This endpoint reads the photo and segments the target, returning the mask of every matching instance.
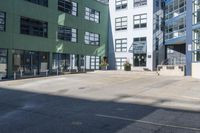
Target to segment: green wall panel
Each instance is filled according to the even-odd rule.
[[[102,56],[106,55],[108,38],[108,9],[108,5],[105,5],[94,0],[71,0],[78,3],[78,16],[73,16],[62,12],[57,10],[57,6],[58,0],[49,0],[49,6],[45,7],[22,0],[4,0],[6,1],[0,0],[0,11],[6,12],[6,32],[0,32],[0,48],[16,49],[20,49],[38,51],[44,51],[53,53],[55,52],[62,53],[66,53],[88,55],[97,55]],[[32,18],[40,20],[47,21],[48,23],[48,38],[37,37],[26,35],[20,34],[20,17],[22,16]],[[78,29],[78,42],[74,43],[62,41],[57,39],[56,34],[57,36],[57,26],[58,24]],[[100,46],[92,46],[84,44],[84,35],[85,31],[93,32],[100,34]],[[100,23],[98,24],[84,19],[85,11],[85,6],[96,10],[100,12]]]

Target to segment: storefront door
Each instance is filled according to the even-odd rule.
[[[145,67],[146,65],[146,54],[135,54],[134,57],[134,66],[139,67]]]

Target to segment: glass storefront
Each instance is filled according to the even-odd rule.
[[[145,68],[146,64],[146,54],[144,53],[139,53],[141,54],[137,53],[139,54],[134,54],[134,66],[139,67],[143,67],[144,66]]]
[[[26,51],[21,50],[14,50],[13,57],[13,71],[19,73],[23,72],[23,75],[33,75],[34,73],[39,74],[46,72],[49,68],[49,53],[45,52]]]
[[[133,62],[135,67],[145,67],[146,65],[147,53],[146,55],[147,51],[146,37],[137,37],[139,38],[134,38],[133,41],[133,47],[132,45],[133,53]]]
[[[7,77],[7,50],[3,49],[0,49],[0,80],[1,80]]]
[[[100,68],[100,57],[98,56],[86,56],[85,59],[85,65],[87,70],[99,70]]]
[[[68,72],[70,69],[70,54],[62,54],[56,53],[54,54],[53,55],[53,60],[52,69],[56,71],[57,69],[62,72]]]

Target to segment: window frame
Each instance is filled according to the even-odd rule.
[[[99,46],[100,46],[100,34],[92,32],[90,32],[86,31],[84,37],[84,41],[85,45]],[[92,36],[94,40],[91,40]],[[94,39],[98,39],[98,41],[96,40]],[[97,35],[98,37],[99,38],[96,37]],[[88,39],[85,38],[88,37]],[[87,35],[87,33],[88,33],[88,34]],[[88,42],[88,43],[87,44],[87,42]],[[93,42],[95,43],[92,43]]]
[[[115,10],[120,10],[129,8],[128,7],[128,0],[115,0]],[[126,5],[122,3],[125,2],[126,4]],[[117,4],[118,2],[119,4],[120,5]],[[124,6],[125,6],[125,7],[124,8]]]
[[[85,12],[84,19],[90,21],[97,23],[100,23],[100,11],[98,11],[94,9],[87,7],[85,7]],[[98,16],[99,17],[96,16],[97,14]],[[92,12],[94,13],[91,13]]]
[[[48,22],[41,20],[36,19],[23,16],[20,16],[20,34],[32,36],[39,37],[48,38]],[[38,28],[43,28],[41,33],[43,34],[41,35],[38,34],[41,29]],[[22,23],[23,21],[27,23]],[[40,22],[40,27],[38,26],[39,24]],[[45,28],[46,26],[46,30],[45,32]],[[37,22],[38,25],[36,25]],[[33,24],[34,22],[35,24]],[[35,32],[34,30],[35,28]]]
[[[74,28],[61,25],[58,25],[57,39],[58,38],[60,40],[69,42],[76,43],[78,42],[78,29]],[[70,31],[71,36],[68,37],[71,37],[70,40],[68,40],[67,35],[67,33],[68,35],[67,30],[71,30]],[[59,33],[59,29],[60,29],[63,28],[64,32],[65,33]],[[74,30],[77,32],[72,31]],[[73,36],[74,34],[75,36],[76,37]],[[75,41],[72,40],[75,39]]]
[[[49,1],[47,0],[25,0],[25,1],[38,5],[45,7],[48,7],[49,5]],[[45,3],[41,4],[40,1],[47,1],[47,4],[43,4]]]
[[[144,14],[138,14],[133,16],[133,28],[136,29],[147,28],[147,20],[147,13],[142,13]],[[143,21],[146,20],[146,23],[142,23],[142,21]],[[145,18],[143,18],[141,17],[144,15],[146,16]],[[139,21],[139,23],[137,24],[134,22]],[[138,17],[140,18],[135,18]],[[138,25],[137,27],[135,26]],[[144,25],[146,26],[141,26]]]
[[[124,17],[119,17],[115,18],[115,30],[118,31],[123,30],[127,30],[128,26],[128,17],[126,16],[122,16]],[[117,23],[117,20],[121,20],[119,21]],[[122,20],[125,19],[126,18],[126,20]],[[116,25],[120,24],[119,25],[119,26]]]
[[[1,14],[2,12],[3,16],[4,17],[0,17],[3,21],[3,24],[0,23],[0,24],[3,28],[3,30],[0,30],[0,32],[5,32],[6,30],[6,12],[2,11],[0,11]]]
[[[60,11],[68,14],[74,16],[78,16],[78,3],[73,1],[59,0],[58,0],[58,4],[57,7],[58,11]],[[69,4],[70,2],[71,6],[71,9],[68,9],[67,6],[67,2]],[[64,4],[61,6],[60,3]],[[72,13],[75,12],[75,14]]]
[[[134,0],[133,2],[133,6],[136,7],[146,6],[147,4],[147,0],[136,0],[138,1]]]
[[[122,38],[118,39],[115,39],[115,52],[127,52],[127,43],[127,38]],[[120,43],[117,43],[117,41],[120,41]],[[125,44],[126,46],[124,47],[123,45]],[[125,43],[123,41],[126,41]],[[120,47],[117,46],[118,44],[119,46]],[[118,48],[119,50],[120,51],[117,50]]]
[[[117,70],[121,70],[123,69],[123,66],[126,61],[127,61],[127,57],[116,57],[115,60],[115,65]],[[120,65],[118,65],[119,62]],[[121,61],[116,61],[119,60]],[[118,68],[119,68],[120,69],[118,69]]]

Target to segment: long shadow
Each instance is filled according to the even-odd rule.
[[[111,101],[104,101],[90,100],[72,97],[57,96],[67,92],[67,90],[63,91],[59,91],[55,93],[44,94],[5,88],[0,88],[0,133],[196,133],[200,132],[200,116],[199,112],[186,111],[175,109],[160,108],[151,106],[147,106],[136,104],[115,102]]]

